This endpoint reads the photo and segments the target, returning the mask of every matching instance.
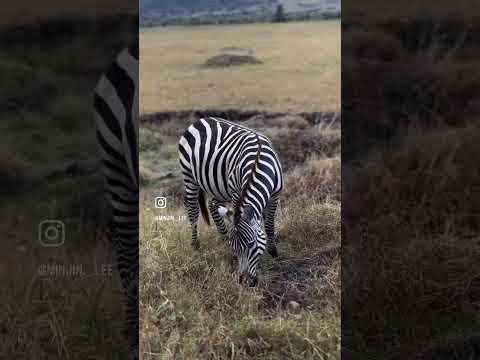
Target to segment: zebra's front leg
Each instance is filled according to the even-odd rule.
[[[268,203],[264,213],[265,230],[267,237],[267,250],[270,255],[274,258],[278,257],[278,251],[276,246],[275,229],[275,214],[278,204],[279,200],[278,196],[276,197],[272,197]]]
[[[209,203],[209,210],[215,223],[222,240],[229,246],[228,230],[225,223],[223,216],[219,212],[219,207],[225,205],[220,203],[217,200],[213,199]],[[238,266],[238,259],[236,255],[232,253],[231,264],[231,272],[235,272]]]
[[[192,234],[191,241],[191,245],[194,250],[199,250],[200,244],[198,237],[198,231],[197,226],[199,214],[199,188],[193,188],[186,185],[185,189],[184,200],[184,204],[188,215],[189,221],[191,225]]]
[[[228,243],[228,231],[223,218],[220,214],[218,210],[220,205],[222,205],[215,199],[211,199],[209,203],[209,210],[212,217],[215,223],[217,229],[221,237],[224,242]]]

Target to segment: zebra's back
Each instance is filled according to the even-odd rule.
[[[132,347],[133,358],[137,358],[138,354],[138,280],[139,260],[138,256],[139,230],[138,133],[138,51],[134,49],[125,49],[118,56],[114,63],[99,81],[95,93],[94,102],[98,144],[101,151],[104,172],[109,192],[108,198],[112,210],[110,239],[113,243],[116,254],[118,271],[126,299],[126,332]]]
[[[185,131],[179,142],[180,161],[185,181],[194,183],[212,197],[220,201],[230,201],[238,198],[249,178],[254,179],[246,191],[246,201],[252,204],[261,213],[270,198],[281,191],[283,184],[282,171],[279,159],[269,139],[265,136],[253,130],[223,119],[209,117],[197,120]],[[256,153],[260,147],[260,154]]]
[[[97,85],[94,100],[97,130],[97,138],[102,153],[103,167],[106,179],[111,196],[112,212],[112,222],[118,234],[138,236],[138,79],[138,55],[125,48],[118,56],[115,62],[101,78]]]

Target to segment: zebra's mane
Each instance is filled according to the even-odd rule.
[[[248,188],[253,181],[255,170],[258,164],[260,159],[261,149],[262,145],[261,144],[259,135],[255,132],[254,132],[257,142],[258,145],[257,149],[256,158],[254,163],[252,169],[249,179],[246,181],[245,185],[242,189],[241,194],[237,202],[237,206],[234,210],[233,221],[234,224],[238,224],[238,222],[241,216],[241,211],[243,202],[246,196]]]

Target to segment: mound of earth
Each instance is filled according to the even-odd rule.
[[[263,62],[255,57],[251,55],[226,54],[225,54],[221,54],[214,56],[207,60],[204,64],[204,66],[209,67],[221,67],[236,66],[250,64],[263,64]]]

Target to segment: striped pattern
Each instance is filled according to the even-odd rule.
[[[97,86],[94,99],[95,115],[98,141],[102,156],[105,176],[109,191],[109,199],[112,208],[111,227],[112,239],[116,252],[118,269],[126,298],[126,332],[134,348],[138,350],[138,280],[139,260],[138,256],[139,216],[138,128],[138,49],[130,48],[121,52],[114,63],[101,78]]]
[[[184,180],[185,192],[184,201],[192,228],[192,246],[198,249],[197,223],[200,209],[205,219],[209,223],[205,197],[210,197],[208,208],[220,234],[229,244],[238,261],[237,270],[242,276],[248,275],[252,283],[256,283],[256,271],[259,259],[266,247],[272,256],[277,256],[274,231],[274,217],[283,183],[281,165],[269,139],[263,135],[247,128],[222,119],[210,117],[198,120],[185,131],[179,142],[179,156]],[[231,201],[233,205],[233,211],[227,211],[225,205]],[[227,228],[222,215],[226,215],[230,226]],[[261,225],[262,217],[265,224],[265,235]]]

